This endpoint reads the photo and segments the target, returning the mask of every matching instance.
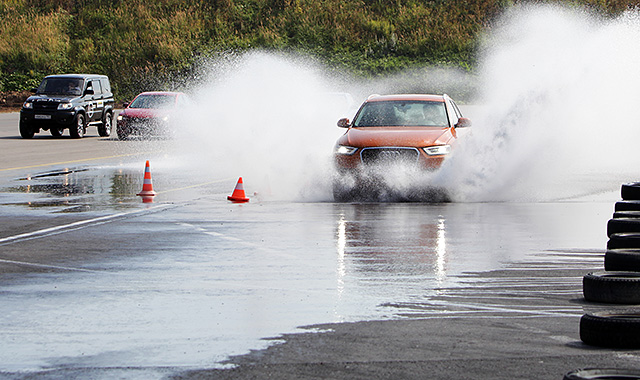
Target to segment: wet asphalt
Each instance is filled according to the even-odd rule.
[[[152,160],[155,186],[159,194],[152,204],[143,204],[135,194],[141,187],[144,155],[138,145],[91,137],[80,141],[64,141],[71,156],[19,165],[7,157],[0,172],[0,311],[0,378],[13,379],[227,379],[514,379],[561,379],[565,373],[581,367],[637,368],[640,362],[637,350],[606,349],[585,345],[579,339],[579,318],[588,311],[613,309],[617,306],[588,303],[582,298],[582,275],[602,268],[608,220],[619,195],[613,184],[611,192],[543,203],[348,203],[271,199],[244,178],[251,202],[239,206],[226,201],[238,178],[177,176],[166,149]],[[26,142],[12,137],[14,115],[0,114],[0,144],[16,150]],[[38,149],[60,149],[59,140],[41,138]]]

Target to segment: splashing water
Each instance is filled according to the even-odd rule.
[[[213,176],[243,176],[246,182],[254,184],[261,192],[270,194],[277,199],[329,200],[331,196],[329,188],[329,174],[331,170],[330,154],[340,131],[336,126],[337,119],[347,115],[349,104],[339,101],[334,89],[323,77],[320,67],[298,58],[279,56],[258,52],[253,52],[213,68],[213,76],[220,79],[197,92],[199,107],[194,113],[187,132],[192,137],[182,141],[182,150],[198,157],[198,162]]]
[[[640,53],[633,47],[640,31],[640,13],[629,12],[614,20],[606,20],[594,15],[552,6],[519,7],[504,16],[501,26],[489,37],[483,61],[482,82],[484,113],[473,128],[473,138],[462,144],[456,155],[442,169],[438,179],[461,200],[488,201],[523,200],[541,201],[616,190],[622,182],[634,180],[640,168],[640,129],[633,114],[639,97],[635,89],[640,83],[636,68],[640,63]]]
[[[640,13],[632,10],[615,19],[607,19],[575,9],[536,5],[512,8],[486,37],[479,77],[482,97],[475,101],[480,111],[474,113],[474,125],[439,171],[428,175],[405,171],[388,176],[394,187],[402,191],[433,185],[446,188],[455,201],[543,201],[617,190],[621,182],[635,181],[640,167],[640,127],[636,124],[634,112],[639,96],[635,90],[640,84],[635,68],[640,66],[640,52],[634,47],[640,33]],[[352,117],[355,109],[368,94],[394,92],[393,81],[347,82],[327,79],[326,73],[319,65],[294,57],[254,52],[211,67],[213,81],[197,92],[200,107],[193,112],[193,119],[186,131],[191,137],[182,141],[181,149],[195,156],[203,169],[213,176],[242,176],[261,191],[277,199],[315,201],[331,201],[332,147],[343,131],[334,124],[341,117]],[[353,93],[354,104],[328,101],[337,91]]]

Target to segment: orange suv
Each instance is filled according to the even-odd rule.
[[[405,94],[401,95],[372,95],[361,106],[352,122],[345,118],[338,120],[338,126],[348,130],[337,141],[334,151],[334,163],[337,171],[333,186],[334,198],[338,201],[348,200],[372,190],[372,186],[383,184],[384,172],[392,165],[396,165],[430,171],[438,169],[444,160],[450,153],[458,134],[457,129],[471,126],[471,121],[463,116],[455,102],[447,94],[441,95]],[[382,169],[376,171],[373,179],[370,168]]]

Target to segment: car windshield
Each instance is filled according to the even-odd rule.
[[[37,90],[37,93],[42,94],[52,94],[73,95],[82,96],[83,80],[78,78],[45,78],[41,83]]]
[[[140,95],[134,99],[129,108],[156,109],[171,108],[175,106],[175,95],[147,94],[149,95]]]
[[[359,112],[354,123],[355,127],[403,126],[425,126],[448,127],[449,125],[444,102],[424,101],[377,101],[366,103]]]

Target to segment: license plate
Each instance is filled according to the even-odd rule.
[[[51,119],[51,115],[42,115],[36,114],[34,119],[45,120]]]

